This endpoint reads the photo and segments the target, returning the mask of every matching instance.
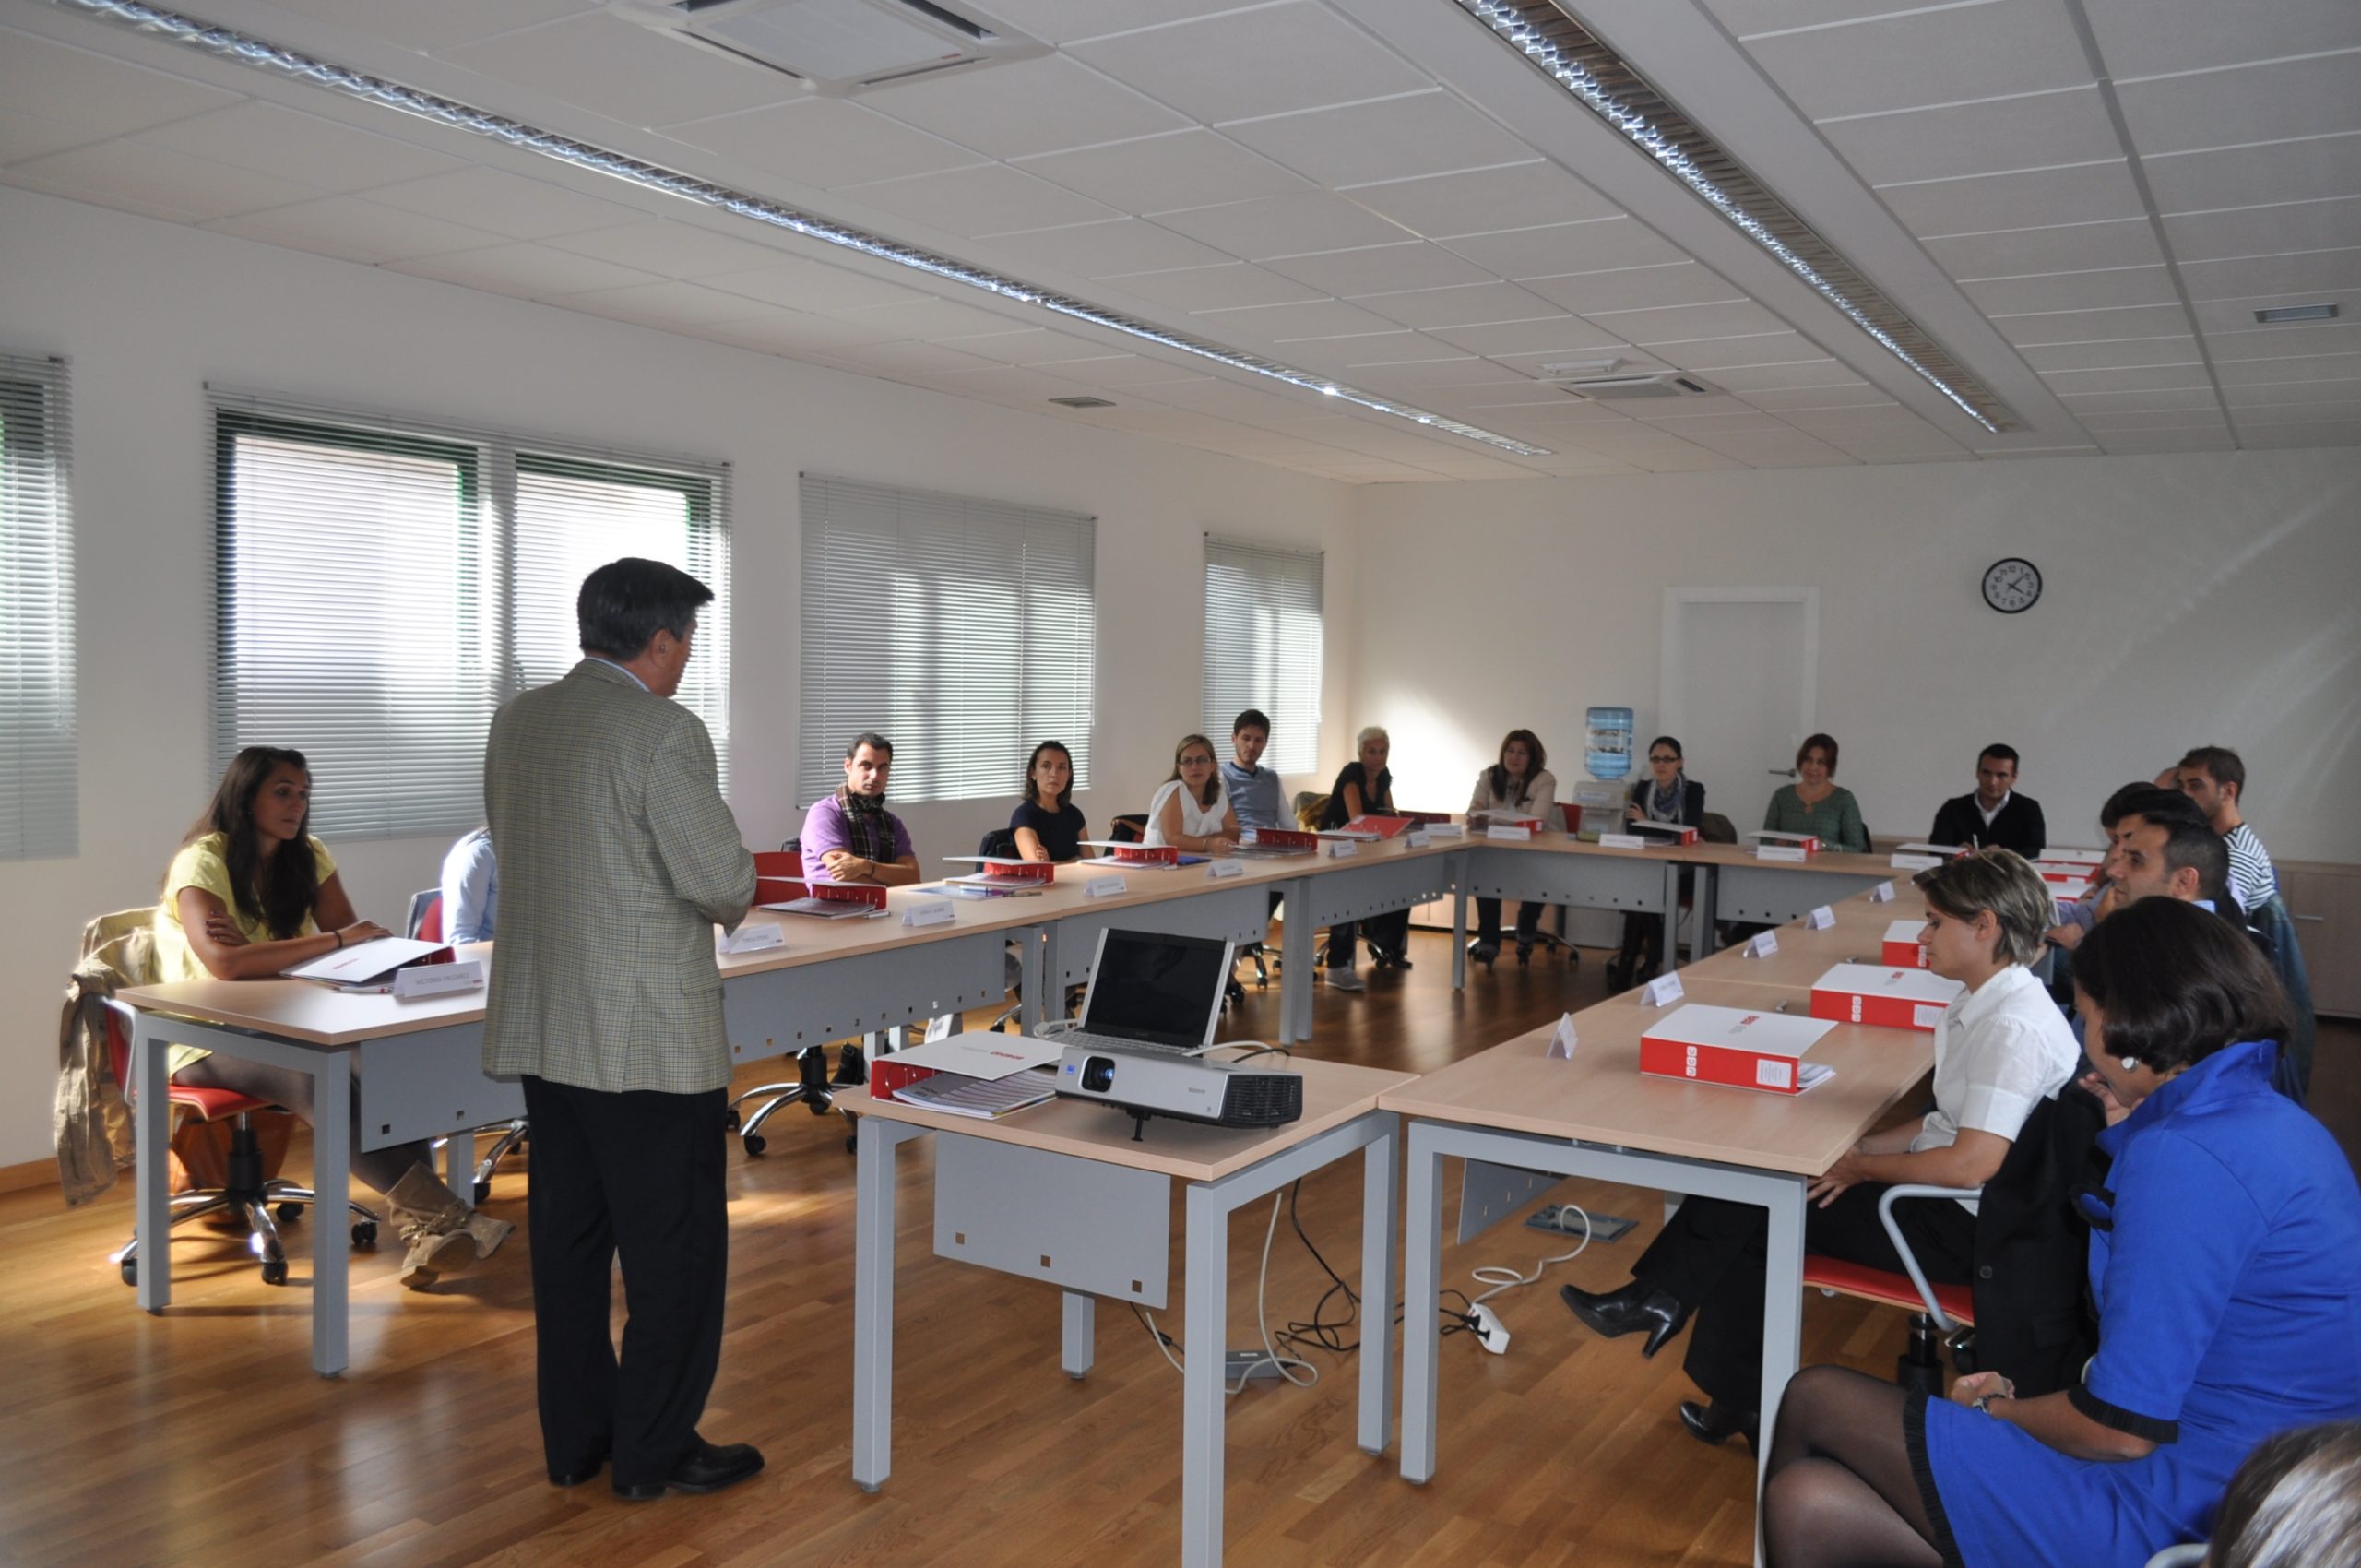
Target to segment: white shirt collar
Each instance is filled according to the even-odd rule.
[[[1990,978],[1978,989],[1964,993],[1955,1004],[1952,1014],[1956,1028],[1966,1028],[1987,1014],[2007,1009],[2029,988],[2038,992],[2042,982],[2023,965],[2011,964]]]

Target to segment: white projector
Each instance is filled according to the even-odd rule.
[[[1301,1077],[1293,1071],[1264,1069],[1161,1051],[1130,1051],[1093,1044],[1067,1046],[1061,1056],[1056,1081],[1060,1096],[1108,1104],[1125,1111],[1143,1124],[1147,1117],[1161,1116],[1236,1128],[1266,1128],[1290,1123],[1302,1114]]]

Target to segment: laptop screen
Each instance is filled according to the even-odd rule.
[[[1228,980],[1232,944],[1224,940],[1108,929],[1102,935],[1095,973],[1084,1004],[1081,1028],[1089,1033],[1150,1044],[1195,1051],[1210,1042]]]

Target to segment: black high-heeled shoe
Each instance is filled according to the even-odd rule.
[[[1497,943],[1480,937],[1470,941],[1466,951],[1470,960],[1482,965],[1488,969],[1491,968],[1499,954],[1499,946]]]
[[[1646,1331],[1643,1357],[1652,1357],[1685,1326],[1692,1309],[1666,1291],[1652,1287],[1643,1280],[1635,1279],[1617,1290],[1604,1293],[1586,1292],[1570,1285],[1560,1287],[1560,1297],[1580,1320],[1603,1337],[1618,1337],[1632,1332]]]
[[[1715,1401],[1705,1402],[1685,1401],[1679,1406],[1678,1414],[1682,1426],[1689,1433],[1708,1445],[1719,1445],[1733,1434],[1741,1438],[1750,1455],[1757,1452],[1759,1445],[1759,1416],[1756,1412],[1738,1410]]]

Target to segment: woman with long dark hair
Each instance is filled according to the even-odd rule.
[[[1507,732],[1494,764],[1477,774],[1466,814],[1469,829],[1479,832],[1495,817],[1507,822],[1521,818],[1548,819],[1555,814],[1556,780],[1546,766],[1546,749],[1533,731],[1520,728]],[[1468,956],[1489,968],[1500,954],[1501,940],[1501,900],[1477,897],[1478,933],[1469,945]],[[1535,900],[1521,900],[1514,932],[1518,964],[1528,964],[1543,906]]]
[[[1061,742],[1050,740],[1038,743],[1027,760],[1022,802],[1014,809],[1009,826],[1020,857],[1030,861],[1065,863],[1080,859],[1080,841],[1087,827],[1084,814],[1072,803],[1073,761],[1069,749]]]
[[[2155,897],[2102,921],[2078,948],[2073,977],[2094,1086],[2118,1119],[2098,1139],[2112,1166],[2076,1202],[2092,1227],[2088,1274],[2099,1317],[2099,1348],[2072,1388],[2021,1400],[1999,1373],[1970,1373],[1942,1401],[1836,1367],[1808,1368],[1789,1385],[1777,1423],[1763,1503],[1769,1561],[1778,1568],[1964,1564],[1966,1568],[2137,1568],[2160,1548],[2201,1538],[2233,1474],[2256,1443],[2284,1429],[2361,1415],[2361,1190],[2333,1135],[2271,1083],[2279,1046],[2291,1023],[2284,991],[2254,944],[2232,923],[2190,903]]]
[[[170,865],[152,927],[161,980],[264,980],[350,945],[389,934],[384,926],[357,918],[327,847],[309,833],[310,774],[303,753],[257,745],[239,751]],[[351,1173],[386,1196],[396,1226],[410,1244],[400,1278],[412,1289],[433,1283],[457,1242],[472,1241],[477,1256],[490,1255],[514,1227],[472,1211],[433,1175],[425,1142],[363,1152],[358,1126],[358,1082],[352,1098]],[[308,1123],[316,1120],[310,1076],[291,1070],[173,1045],[167,1062],[174,1083],[243,1092],[281,1106]]]

